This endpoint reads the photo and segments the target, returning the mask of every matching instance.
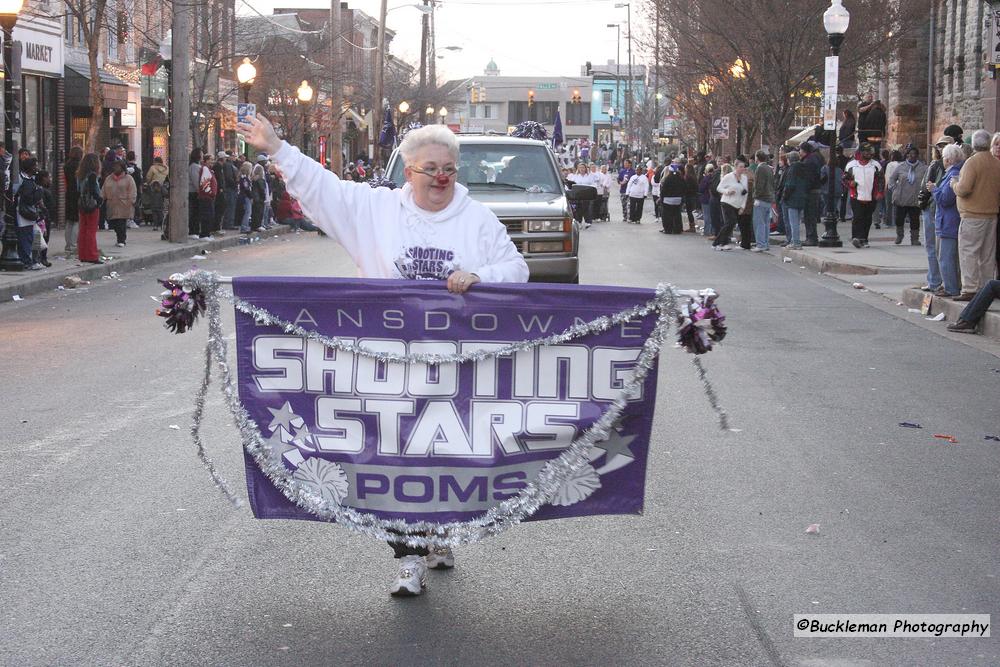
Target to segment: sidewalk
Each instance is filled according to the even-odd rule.
[[[100,281],[114,272],[120,274],[141,269],[156,264],[190,258],[248,242],[246,237],[233,230],[209,240],[186,239],[181,243],[171,243],[160,239],[161,232],[148,227],[128,230],[126,248],[116,248],[114,231],[98,231],[98,244],[102,256],[111,258],[101,265],[82,263],[74,255],[65,257],[64,229],[55,229],[50,236],[48,257],[53,266],[39,271],[0,272],[0,303],[10,301],[16,296],[22,298],[58,288],[68,276],[76,276],[85,281]],[[253,243],[291,232],[290,226],[281,225],[253,236]]]
[[[943,312],[945,319],[941,326],[955,322],[966,304],[920,291],[919,287],[926,284],[927,260],[925,247],[910,245],[908,230],[902,245],[894,245],[895,231],[887,229],[872,229],[871,248],[856,249],[850,244],[851,235],[850,222],[838,225],[838,232],[844,244],[842,248],[805,247],[801,250],[780,249],[780,256],[790,258],[794,265],[805,267],[849,283],[861,283],[867,291],[878,294],[909,309],[923,310],[926,302],[925,316],[935,316]],[[995,304],[983,319],[980,330],[985,337],[1000,341],[1000,305]]]

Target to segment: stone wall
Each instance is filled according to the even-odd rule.
[[[983,99],[986,71],[983,62],[983,52],[988,36],[984,26],[987,13],[986,3],[982,0],[939,0],[935,3],[934,106],[934,134],[939,136],[945,127],[951,124],[958,124],[966,130],[966,136],[984,124]],[[926,63],[926,45],[924,55]]]
[[[995,104],[991,91],[994,82],[989,81],[984,63],[984,48],[989,42],[989,33],[985,26],[988,10],[985,0],[934,0],[932,10],[934,14],[933,95],[933,120],[929,135],[927,125],[928,107],[927,82],[930,41],[930,15],[921,29],[900,43],[889,66],[889,143],[901,145],[912,142],[922,148],[942,134],[944,127],[958,123],[966,132],[966,137],[985,124],[984,103]]]

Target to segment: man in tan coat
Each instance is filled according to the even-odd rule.
[[[952,180],[952,188],[957,197],[957,206],[961,219],[958,238],[958,247],[963,292],[954,300],[961,301],[970,301],[981,287],[994,277],[996,270],[996,246],[998,213],[1000,209],[1000,161],[990,153],[991,136],[986,130],[977,130],[972,137],[973,156],[966,161],[958,177]]]
[[[111,173],[106,177],[102,187],[101,195],[106,204],[107,218],[116,234],[116,247],[126,247],[126,238],[127,220],[132,219],[134,212],[134,204],[137,192],[134,179],[125,172],[125,163],[121,160],[115,160],[112,164]]]

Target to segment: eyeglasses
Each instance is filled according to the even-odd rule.
[[[411,171],[428,176],[432,178],[436,178],[441,175],[445,175],[449,179],[457,175],[458,171],[455,167],[450,167],[440,168],[434,167],[426,169],[421,169],[414,166],[410,166]]]

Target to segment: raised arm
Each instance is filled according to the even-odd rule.
[[[304,213],[329,236],[339,241],[353,257],[360,247],[358,231],[360,225],[371,221],[371,214],[376,192],[366,184],[357,184],[343,181],[316,161],[304,155],[296,148],[278,138],[270,122],[262,115],[245,124],[237,124],[248,143],[258,150],[267,152],[282,171],[288,192],[298,200]]]

